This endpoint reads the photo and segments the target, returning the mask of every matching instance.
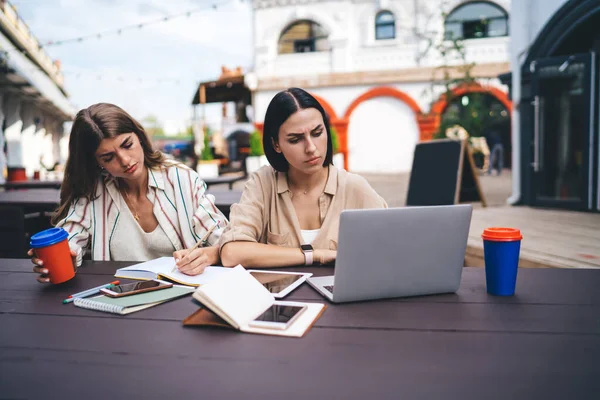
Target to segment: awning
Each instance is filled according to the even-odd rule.
[[[215,81],[204,82],[200,83],[195,93],[192,101],[192,105],[211,103],[236,102],[241,101],[249,105],[251,101],[251,93],[244,81],[244,76],[235,76],[220,79]]]
[[[4,71],[5,75],[2,76],[0,85],[16,88],[40,102],[45,103],[56,110],[56,113],[66,120],[72,119],[75,114],[75,110],[66,96],[51,78],[35,64],[19,51],[13,50],[15,47],[12,42],[0,33],[0,48],[6,51],[3,56],[5,62]]]

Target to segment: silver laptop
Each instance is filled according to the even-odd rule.
[[[460,284],[472,211],[472,205],[439,206],[354,210],[346,210],[341,213],[336,264],[334,276],[310,277],[307,282],[333,303],[456,292]]]

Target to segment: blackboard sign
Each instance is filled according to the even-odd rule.
[[[451,205],[461,202],[474,202],[481,201],[484,207],[486,204],[479,183],[470,149],[464,140],[442,139],[444,140],[434,140],[417,144],[415,148],[406,205],[410,206]]]

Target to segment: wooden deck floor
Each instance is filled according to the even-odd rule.
[[[467,266],[483,266],[483,241],[480,235],[486,227],[497,226],[503,226],[519,228],[524,236],[521,246],[520,261],[520,267],[596,268],[600,268],[600,214],[540,209],[516,206],[478,208],[474,209],[468,243],[466,262]]]

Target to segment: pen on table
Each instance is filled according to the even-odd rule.
[[[219,224],[215,223],[205,234],[191,249],[190,247],[188,254],[190,254],[193,250],[197,248],[208,239],[208,238],[212,232],[217,226]],[[178,270],[177,265],[175,265],[171,272],[176,272],[174,271]],[[183,258],[187,257],[187,255],[183,257]]]
[[[66,300],[63,300],[63,304],[66,304],[72,302],[76,298],[84,297],[92,295],[97,293],[100,292],[100,289],[105,288],[110,288],[120,283],[121,282],[117,280],[110,283],[102,285],[80,292],[74,294],[69,296]]]

